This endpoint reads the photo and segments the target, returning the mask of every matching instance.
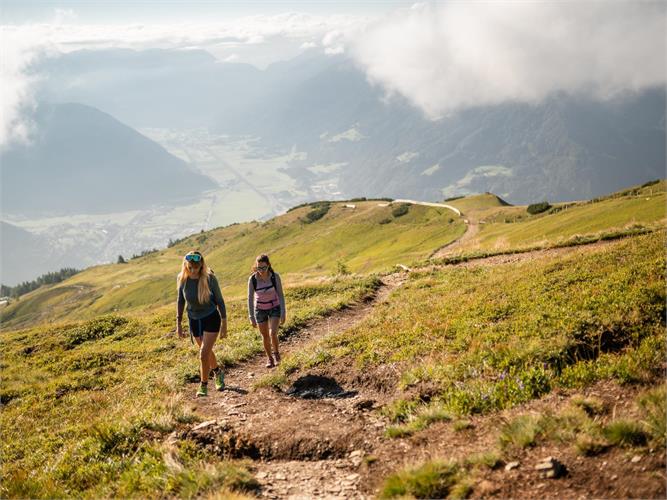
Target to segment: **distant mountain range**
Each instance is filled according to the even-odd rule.
[[[15,144],[0,153],[2,192],[2,211],[6,214],[61,214],[84,213],[88,214],[127,211],[162,203],[177,204],[215,186],[214,181],[194,170],[185,162],[167,152],[163,147],[120,122],[108,114],[89,106],[75,103],[39,105],[32,118],[36,132],[28,144]]]
[[[306,158],[292,160],[287,169],[298,181],[318,175],[306,169],[314,165],[332,165],[344,196],[393,196],[434,200],[473,192],[494,191],[514,203],[585,199],[665,175],[665,88],[651,89],[605,101],[563,94],[553,95],[538,104],[509,103],[470,109],[437,121],[431,121],[400,97],[385,98],[383,89],[369,84],[363,71],[344,55],[326,56],[313,49],[292,60],[272,65],[261,71],[246,64],[220,63],[204,51],[152,51],[109,50],[75,52],[38,64],[34,69],[53,75],[41,93],[45,98],[77,101],[96,106],[136,127],[207,126],[221,133],[259,136],[267,149],[305,151]]]

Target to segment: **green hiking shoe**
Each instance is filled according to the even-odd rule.
[[[216,389],[216,390],[221,391],[224,389],[225,385],[224,379],[224,375],[221,368],[217,370],[219,371],[215,374],[214,381]]]
[[[196,394],[197,397],[203,397],[208,395],[208,388],[207,384],[202,383],[201,382],[198,390]]]

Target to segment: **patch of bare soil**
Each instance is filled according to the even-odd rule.
[[[191,406],[205,422],[174,432],[169,441],[191,440],[210,452],[211,457],[251,459],[251,469],[261,486],[256,495],[268,498],[368,498],[376,496],[384,478],[398,469],[430,459],[458,460],[497,448],[499,428],[503,422],[519,414],[557,412],[568,405],[574,395],[595,396],[603,400],[608,411],[602,418],[609,419],[632,415],[639,387],[621,386],[608,382],[599,383],[579,393],[555,391],[543,398],[498,414],[469,417],[471,427],[457,432],[453,422],[438,423],[408,438],[394,439],[384,437],[389,422],[378,412],[382,406],[397,396],[398,366],[386,365],[367,372],[361,372],[344,359],[292,375],[289,389],[282,391],[267,388],[252,390],[253,381],[271,370],[264,367],[264,356],[259,356],[226,372],[226,389],[220,393],[211,389],[207,398],[195,399],[193,384]],[[522,498],[665,498],[665,450],[636,449],[630,450],[615,448],[592,458],[577,456],[572,443],[549,443],[516,452],[510,457],[520,465],[507,472],[503,465],[495,469],[479,468],[471,476],[471,497]],[[397,273],[383,278],[383,284],[372,299],[314,322],[281,343],[282,353],[294,352],[320,338],[355,326],[407,278],[407,274]],[[561,479],[542,479],[534,467],[537,462],[548,456],[556,457],[569,471]],[[578,247],[493,257],[460,265],[496,265],[514,259],[530,259],[546,252],[589,251]]]

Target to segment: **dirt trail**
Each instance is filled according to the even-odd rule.
[[[479,225],[476,219],[469,217],[466,220],[466,231],[461,237],[454,241],[445,245],[433,252],[429,258],[434,259],[446,257],[450,255],[461,247],[465,243],[474,238],[479,233]]]
[[[216,392],[211,383],[208,398],[194,398],[195,384],[191,388],[193,409],[205,422],[173,433],[170,440],[191,439],[221,458],[251,458],[249,468],[261,485],[258,495],[267,498],[369,498],[376,495],[377,480],[405,464],[432,458],[457,459],[494,448],[499,423],[506,415],[471,417],[471,431],[455,432],[450,424],[438,424],[408,439],[387,439],[384,434],[388,423],[377,410],[395,397],[399,373],[389,364],[372,373],[362,373],[339,360],[303,371],[291,377],[292,386],[284,392],[268,388],[253,390],[254,381],[272,371],[264,366],[265,360],[262,354],[226,372],[227,390]],[[314,322],[281,343],[282,355],[295,352],[332,333],[344,331],[357,325],[407,279],[409,273],[397,273],[383,277],[383,283],[371,300]],[[491,471],[483,474],[482,486],[476,486],[472,496],[497,496],[532,497],[544,495],[546,483],[535,480],[529,466],[517,472]],[[568,481],[550,485],[549,496],[607,496],[618,490],[613,484],[606,490],[594,487],[588,478],[599,467],[606,467],[609,476],[621,477],[626,458],[618,458],[618,464],[608,465],[603,456],[578,464]],[[579,247],[542,250],[510,255],[501,255],[461,263],[457,266],[492,265],[537,258],[541,255],[591,251],[609,241]],[[546,405],[561,406],[564,395],[554,394],[512,411],[530,410]],[[566,457],[572,461],[581,459],[567,455],[567,443],[562,448],[527,452],[520,460],[533,461],[541,452]],[[618,400],[628,400],[634,396],[634,390],[604,388]],[[664,457],[654,456],[642,464],[652,470],[664,466]],[[645,483],[643,493],[650,497],[665,485]]]
[[[385,425],[379,415],[371,410],[378,407],[382,393],[372,388],[361,389],[345,387],[349,381],[323,374],[316,369],[310,370],[295,383],[303,398],[268,388],[253,390],[252,385],[259,377],[272,372],[265,365],[265,357],[261,355],[228,371],[226,375],[226,390],[217,393],[210,384],[208,398],[192,399],[192,409],[206,421],[172,437],[176,439],[190,438],[222,457],[255,459],[250,469],[261,484],[260,496],[271,498],[326,496],[331,497],[362,498],[367,496],[359,491],[359,470],[366,452],[376,447],[383,434]],[[390,293],[405,281],[407,274],[396,273],[383,278],[383,283],[372,300],[316,321],[280,344],[283,356],[333,332],[343,331],[356,325],[378,304],[386,300]]]

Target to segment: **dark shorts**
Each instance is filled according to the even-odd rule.
[[[201,337],[204,332],[219,332],[221,324],[221,319],[219,311],[216,309],[214,312],[200,319],[195,319],[189,318],[189,323],[190,331],[194,337]]]
[[[255,317],[257,324],[267,322],[269,317],[281,318],[281,306],[276,306],[271,309],[266,310],[258,309],[255,310]]]

